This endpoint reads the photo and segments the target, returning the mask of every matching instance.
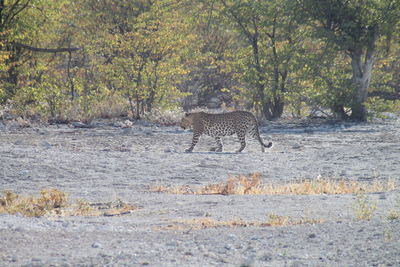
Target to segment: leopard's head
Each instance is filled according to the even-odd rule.
[[[194,114],[190,113],[186,113],[184,117],[182,119],[180,123],[181,128],[186,129],[188,129],[192,127],[193,126],[193,122]]]

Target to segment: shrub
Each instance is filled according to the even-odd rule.
[[[388,117],[383,113],[388,112],[400,112],[400,100],[386,100],[379,97],[370,97],[365,104],[369,112],[369,117],[386,118]]]
[[[371,220],[377,208],[375,203],[371,202],[365,194],[361,194],[357,195],[356,200],[354,206],[354,210],[356,218],[360,220]]]
[[[396,209],[390,211],[387,217],[390,220],[399,220],[400,218],[400,195],[398,195],[396,201]]]

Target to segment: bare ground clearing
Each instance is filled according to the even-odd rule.
[[[79,265],[97,265],[204,266],[238,266],[242,264],[252,266],[380,266],[400,266],[400,221],[386,219],[390,210],[398,209],[399,190],[367,194],[368,200],[377,207],[373,221],[357,221],[354,214],[355,196],[350,194],[340,195],[274,195],[178,195],[150,192],[148,187],[155,184],[196,186],[225,181],[228,174],[261,173],[265,183],[287,183],[303,179],[320,177],[370,182],[377,180],[393,179],[400,184],[400,119],[361,124],[315,122],[311,123],[289,122],[277,122],[261,127],[261,136],[274,142],[273,148],[262,154],[257,143],[251,140],[243,153],[232,153],[239,145],[235,138],[225,138],[225,153],[207,152],[214,139],[205,137],[201,139],[193,154],[182,153],[190,144],[192,134],[175,127],[160,127],[149,124],[137,124],[130,128],[114,127],[112,122],[97,122],[92,129],[73,128],[66,125],[57,125],[23,128],[0,122],[0,190],[11,190],[21,194],[37,194],[40,189],[47,187],[57,188],[68,193],[71,199],[83,199],[95,202],[108,202],[120,199],[142,208],[128,215],[116,217],[52,217],[28,218],[17,215],[0,215],[0,265],[8,266]],[[177,220],[189,220],[199,218],[210,218],[220,221],[239,219],[250,222],[266,221],[270,214],[288,216],[295,219],[305,218],[320,219],[325,223],[295,225],[280,227],[221,227],[198,230],[187,227],[183,230],[174,227]]]

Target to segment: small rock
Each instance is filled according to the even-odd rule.
[[[124,123],[117,121],[119,122],[114,122],[113,125],[115,127],[124,128]]]
[[[18,126],[22,128],[26,128],[31,126],[29,121],[22,119],[24,118],[18,117],[17,120]]]
[[[249,257],[243,261],[240,265],[242,267],[249,267],[254,265],[255,258],[253,257],[255,256],[251,256]]]
[[[273,259],[273,255],[270,253],[266,253],[258,258],[262,261],[263,261],[267,262],[272,260]]]
[[[224,246],[224,249],[228,250],[232,250],[234,248],[229,244],[228,244]]]
[[[93,248],[102,248],[102,245],[100,243],[96,242],[95,242],[90,246]]]
[[[9,227],[12,228],[13,231],[18,232],[22,232],[23,230],[23,228],[19,226],[14,227],[15,226]]]
[[[92,127],[91,125],[80,122],[72,122],[71,125],[75,128],[92,128]]]
[[[39,143],[39,146],[46,149],[50,149],[52,145],[46,141],[43,141]]]
[[[310,238],[315,238],[316,236],[316,234],[312,233],[307,236]]]
[[[237,239],[238,237],[236,235],[232,234],[228,234],[228,237],[232,239]]]
[[[122,128],[129,128],[133,126],[133,122],[129,120],[125,120],[123,124]]]
[[[289,263],[288,266],[293,267],[297,267],[306,266],[304,265],[299,261],[293,261]]]

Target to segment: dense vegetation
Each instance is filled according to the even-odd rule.
[[[154,109],[161,110],[179,107],[188,108],[209,103],[253,110],[267,119],[276,119],[286,113],[298,117],[309,115],[316,111],[329,111],[339,117],[364,121],[371,112],[390,110],[399,106],[397,101],[400,93],[400,56],[399,35],[400,0],[271,0],[267,1],[247,0],[91,0],[79,1],[57,0],[0,0],[0,103],[12,105],[14,111],[25,117],[34,116],[55,120],[88,119],[100,116],[128,115],[138,118]]]

